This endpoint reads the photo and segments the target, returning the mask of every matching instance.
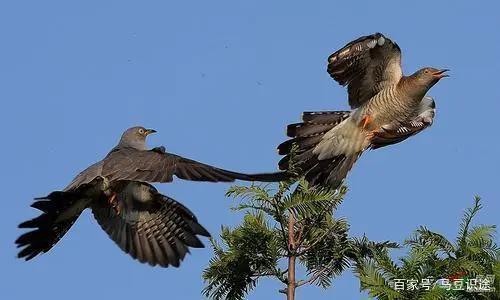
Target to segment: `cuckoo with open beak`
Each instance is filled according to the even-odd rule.
[[[423,68],[409,76],[403,76],[401,65],[401,51],[398,45],[380,33],[362,37],[347,44],[328,58],[328,74],[341,85],[347,86],[349,103],[352,111],[334,111],[304,112],[301,123],[287,125],[287,135],[292,138],[278,146],[278,153],[285,156],[279,163],[280,169],[285,170],[290,168],[290,158],[294,157],[295,166],[311,184],[338,188],[360,155],[367,149],[375,149],[400,142],[420,132],[432,124],[435,113],[435,101],[427,93],[439,80],[447,76],[447,69],[438,69],[430,67]],[[295,155],[289,155],[294,144],[296,149]]]

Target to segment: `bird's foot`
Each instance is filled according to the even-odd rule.
[[[377,129],[375,130],[371,130],[366,132],[366,136],[368,140],[370,140],[377,136],[380,136],[381,133],[383,133],[383,129]]]
[[[117,195],[114,191],[108,199],[108,202],[114,210],[117,215],[121,214],[120,213],[120,208],[117,199],[116,200]]]
[[[377,131],[370,131],[366,133],[366,136],[368,140],[370,140],[375,136],[376,132]]]
[[[365,115],[360,122],[359,125],[361,128],[366,129],[370,124],[373,120],[371,116],[369,115]]]

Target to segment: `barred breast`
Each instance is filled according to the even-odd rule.
[[[409,116],[413,115],[418,108],[418,102],[414,101],[409,96],[402,93],[400,89],[399,90],[395,84],[382,90],[370,99],[362,108],[362,115],[370,115],[373,123],[379,126],[395,121],[405,121]]]

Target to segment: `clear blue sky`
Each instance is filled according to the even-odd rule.
[[[330,79],[326,71],[326,58],[336,49],[358,36],[380,31],[399,43],[403,51],[403,68],[407,74],[427,65],[450,68],[452,77],[441,82],[429,93],[436,98],[438,113],[433,128],[399,145],[368,153],[358,162],[348,180],[350,191],[339,213],[350,221],[353,235],[365,234],[372,239],[402,241],[418,226],[424,224],[453,238],[463,209],[471,205],[474,193],[483,196],[485,208],[478,219],[483,223],[498,224],[500,148],[498,122],[500,91],[498,72],[500,65],[499,5],[494,0],[473,4],[468,1],[436,1],[390,2],[386,4],[322,1],[180,1],[121,1],[3,1],[0,5],[0,89],[2,141],[0,151],[2,173],[0,282],[0,298],[5,299],[129,299],[200,299],[203,285],[201,273],[212,254],[210,249],[194,250],[179,269],[153,268],[137,263],[121,252],[99,227],[88,212],[84,213],[74,227],[51,252],[27,263],[16,259],[13,241],[22,232],[15,227],[20,222],[37,214],[29,206],[33,198],[64,187],[75,174],[107,153],[124,129],[139,124],[157,129],[158,133],[150,139],[150,146],[165,145],[169,151],[229,169],[252,172],[275,170],[279,158],[274,147],[285,139],[285,124],[299,121],[301,111],[346,109],[346,91]],[[221,224],[235,225],[242,216],[229,211],[231,201],[223,196],[228,184],[178,182],[159,186],[160,190],[187,205],[214,236],[219,234]],[[298,289],[299,299],[361,299],[358,282],[350,272],[345,274],[328,290],[312,287]],[[264,280],[248,299],[266,299],[282,297],[275,282]]]

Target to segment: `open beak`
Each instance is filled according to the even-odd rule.
[[[158,132],[156,130],[152,129],[146,129],[146,135],[152,134]]]
[[[448,69],[442,69],[433,73],[432,74],[435,78],[440,79],[445,77],[449,77],[449,75],[444,73],[450,70]]]

